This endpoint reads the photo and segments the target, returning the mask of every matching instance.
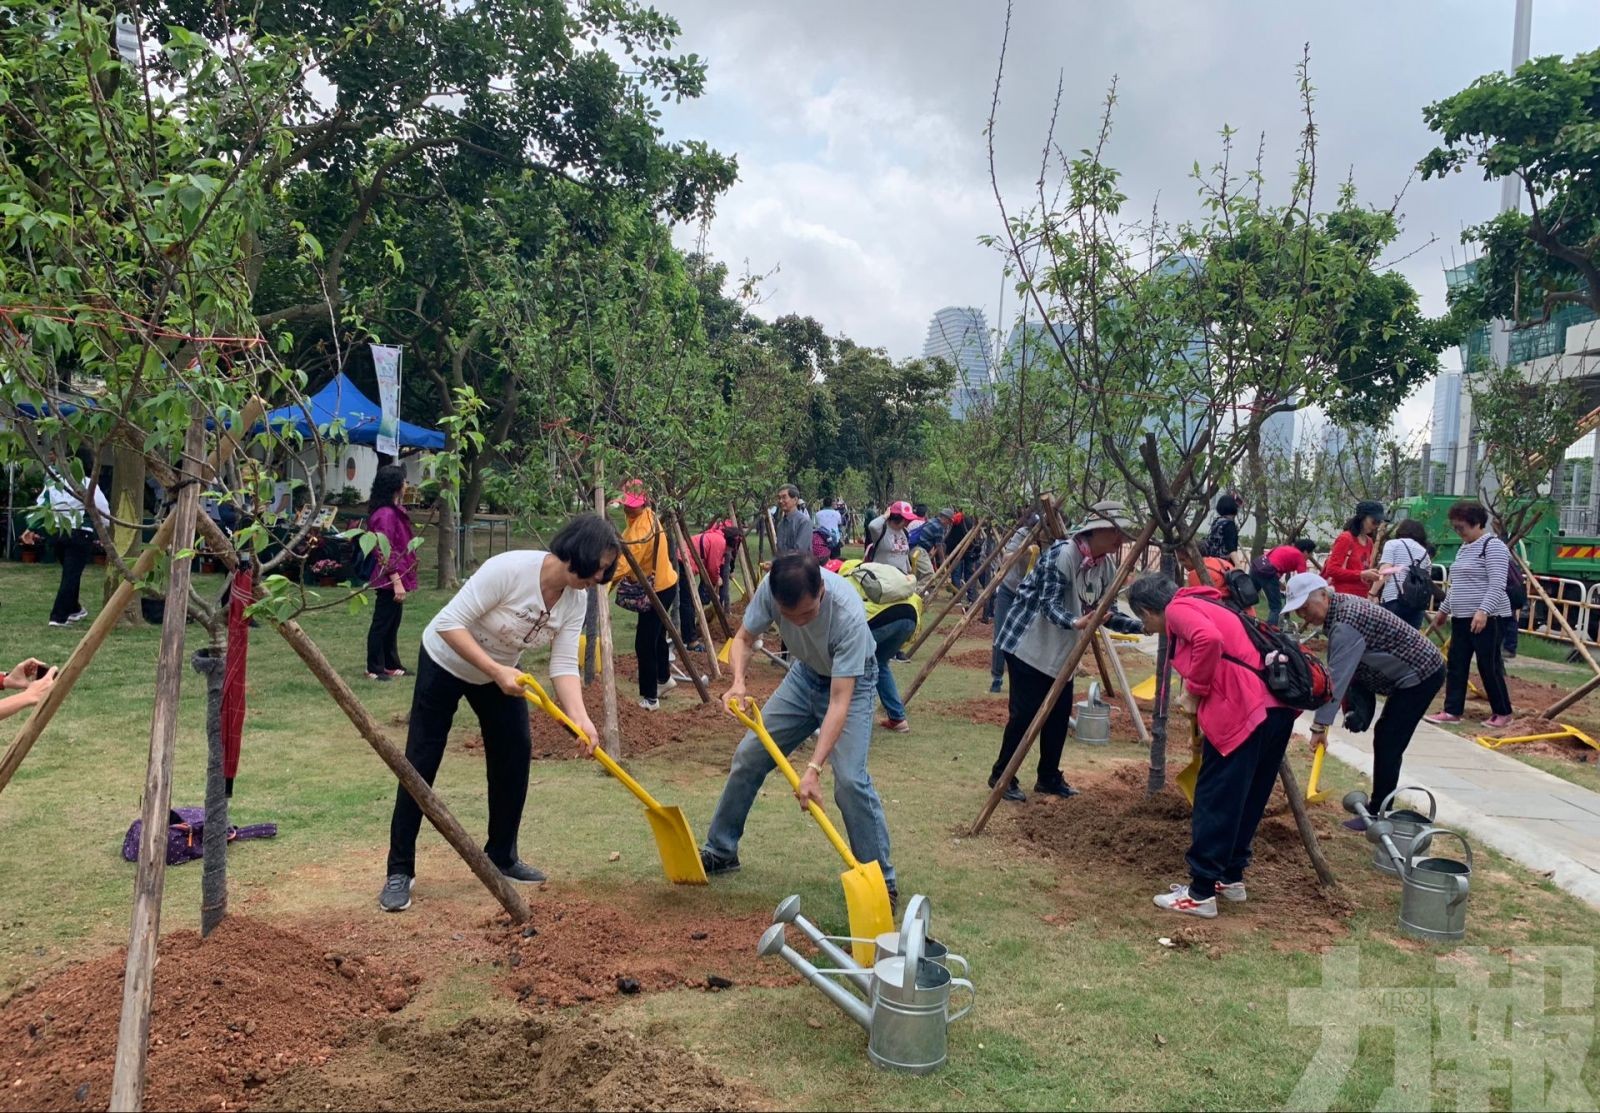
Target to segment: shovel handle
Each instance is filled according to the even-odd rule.
[[[526,699],[537,706],[580,741],[587,741],[586,735],[566,714],[531,675],[523,674],[519,679]],[[611,757],[601,748],[596,746],[591,755],[601,764],[603,768],[626,787],[648,808],[654,811],[661,811],[661,805]]]
[[[747,697],[745,705],[741,706],[737,701],[730,700],[727,704],[729,712],[755,734],[777,767],[784,775],[794,790],[799,791],[800,779],[792,765],[778,747],[764,726],[759,705],[753,697]],[[806,808],[844,861],[852,869],[860,869],[861,865],[837,830],[817,803],[807,800]]]
[[[1308,800],[1316,794],[1326,754],[1326,741],[1317,744],[1315,748],[1305,793]]]

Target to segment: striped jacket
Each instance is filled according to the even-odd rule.
[[[1480,610],[1493,617],[1511,617],[1512,610],[1506,590],[1511,554],[1505,542],[1487,532],[1478,539],[1461,546],[1449,572],[1447,595],[1439,609],[1455,618],[1468,618]]]

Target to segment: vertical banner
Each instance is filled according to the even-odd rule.
[[[398,457],[397,433],[399,420],[400,381],[402,348],[372,344],[371,349],[375,367],[381,412],[375,447],[377,453]]]

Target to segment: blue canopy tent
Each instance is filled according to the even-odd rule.
[[[355,445],[375,446],[381,412],[380,407],[362,393],[348,377],[341,372],[308,400],[308,406],[291,405],[270,411],[264,418],[265,425],[272,428],[292,427],[304,437],[311,437],[314,425],[325,437],[334,422],[342,422],[339,439]],[[440,431],[400,421],[395,438],[401,448],[444,450],[447,437]]]

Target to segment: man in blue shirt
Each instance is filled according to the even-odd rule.
[[[876,646],[860,596],[842,577],[822,569],[810,555],[791,554],[778,557],[749,604],[731,650],[732,681],[724,702],[746,699],[746,674],[757,636],[776,621],[790,656],[790,669],[763,709],[763,718],[776,745],[787,756],[816,732],[820,735],[795,796],[802,801],[823,802],[820,780],[825,766],[831,766],[835,780],[834,794],[853,853],[861,861],[879,861],[893,902],[897,892],[884,811],[867,769],[877,673]],[[740,867],[737,851],[748,813],[774,764],[753,732],[747,732],[735,751],[729,776],[715,811],[701,857],[708,875],[732,872]]]

